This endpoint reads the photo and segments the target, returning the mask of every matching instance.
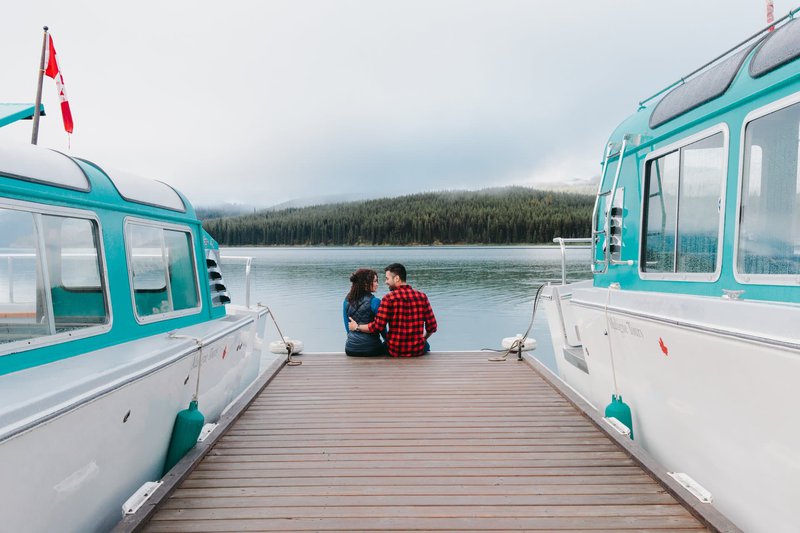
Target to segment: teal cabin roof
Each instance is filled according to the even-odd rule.
[[[19,120],[32,119],[35,111],[35,105],[27,103],[0,103],[0,128]],[[45,116],[44,105],[40,103],[40,115]]]
[[[800,18],[794,18],[800,9],[791,12],[774,32],[767,32],[766,28],[717,58],[653,96],[641,102],[638,111],[619,125],[609,139],[609,143],[620,143],[626,134],[637,134],[643,136],[642,146],[658,143],[659,139],[671,136],[705,123],[714,116],[722,114],[762,95],[790,84],[800,77],[800,61],[795,61],[800,55]]]
[[[7,197],[30,201],[40,201],[72,207],[95,209],[102,208],[139,215],[147,218],[170,219],[176,222],[197,222],[194,210],[188,200],[176,190],[163,182],[134,176],[124,172],[100,166],[96,163],[42,147],[28,144],[1,143],[0,148],[0,193]]]

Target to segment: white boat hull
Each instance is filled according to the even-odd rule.
[[[19,420],[4,427],[5,438],[0,442],[0,467],[4,481],[0,487],[0,499],[3,503],[2,530],[34,532],[60,531],[71,532],[108,531],[121,519],[122,504],[143,482],[160,479],[176,413],[188,406],[196,387],[199,357],[202,351],[199,407],[208,422],[216,420],[225,407],[257,378],[262,355],[253,345],[263,346],[263,313],[228,317],[218,323],[217,339],[204,344],[200,352],[192,339],[169,339],[167,334],[123,345],[48,365],[1,378],[13,389],[16,383],[52,381],[59,375],[80,375],[71,368],[79,364],[84,370],[121,376],[117,384],[105,391],[92,389],[90,384],[72,387],[73,396],[66,393],[60,406],[58,394],[51,394],[37,407],[34,402],[16,407]],[[122,354],[126,350],[133,353],[128,361],[136,370],[126,375],[118,369],[112,371],[93,360]],[[186,328],[176,333],[202,339],[209,323],[200,327]],[[152,350],[154,346],[162,346],[163,354],[151,353],[136,363],[136,352]],[[0,420],[11,421],[14,413],[9,407]],[[175,352],[176,346],[183,348],[183,355]],[[174,359],[159,367],[159,361]]]
[[[796,424],[795,392],[800,371],[800,343],[796,334],[800,309],[794,306],[710,298],[578,287],[567,304],[571,306],[584,348],[588,370],[574,385],[602,412],[616,388],[632,409],[635,440],[670,471],[684,472],[712,493],[715,507],[746,531],[783,532],[796,531],[800,520],[800,509],[796,504],[800,495],[800,424]],[[569,383],[573,376],[564,372],[564,379]]]

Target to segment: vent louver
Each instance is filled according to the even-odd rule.
[[[232,302],[228,294],[219,265],[219,258],[215,250],[206,250],[206,263],[209,279],[209,284],[212,301],[212,305],[217,306],[223,305]]]

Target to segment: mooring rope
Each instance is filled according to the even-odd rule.
[[[538,307],[541,294],[545,285],[544,283],[537,288],[535,295],[531,318],[526,332],[519,338],[514,340],[502,356],[496,356],[488,358],[488,360],[493,362],[506,361],[509,354],[515,351],[518,355],[518,361],[522,361],[522,350],[532,328]],[[492,350],[495,351],[502,351],[500,350]],[[485,347],[484,350],[488,350]]]
[[[271,309],[267,306],[264,305],[259,302],[258,305],[266,310],[273,322],[279,334],[281,341],[286,346],[287,354],[287,366],[297,366],[302,364],[302,361],[296,361],[292,359],[292,353],[294,349],[294,344],[284,337]]]
[[[614,395],[619,397],[619,392],[615,367],[614,357],[611,338],[611,329],[608,309],[610,302],[612,287],[610,284],[607,290],[607,296],[604,310],[604,314],[606,326],[606,336],[608,344],[614,391]]]
[[[186,339],[193,340],[198,348],[197,363],[197,375],[195,391],[193,397],[193,401],[198,401],[199,395],[200,382],[202,363],[202,359],[204,343],[202,338],[189,335],[178,334],[174,331],[168,332],[168,337],[176,339]]]

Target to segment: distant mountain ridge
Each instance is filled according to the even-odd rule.
[[[594,197],[590,195],[537,190],[525,187],[513,186],[470,191],[447,191],[342,203],[263,210],[239,216],[205,218],[203,227],[223,245],[357,245],[462,244],[514,244],[551,242],[554,237],[583,237],[589,235]]]
[[[396,198],[402,196],[387,197],[353,194],[338,194],[303,197],[294,199],[272,205],[263,205],[228,203],[213,205],[199,205],[195,207],[198,218],[202,220],[250,214],[265,210],[279,210],[283,209],[346,203],[377,199]],[[576,179],[564,181],[539,183],[534,186],[513,186],[497,187],[491,189],[510,189],[516,187],[529,188],[535,190],[595,195],[600,177],[586,179]],[[480,192],[476,191],[462,190],[453,192]]]
[[[278,210],[291,208],[306,207],[320,205],[337,204],[361,201],[376,198],[368,195],[350,194],[339,194],[337,195],[328,195],[298,198],[270,206],[268,209],[273,210]]]

